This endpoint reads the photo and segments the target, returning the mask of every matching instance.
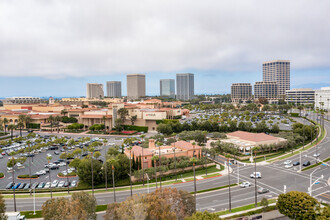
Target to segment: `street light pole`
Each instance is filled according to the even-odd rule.
[[[161,154],[160,145],[158,145],[159,149],[159,163],[160,171],[160,175],[159,180],[160,178],[159,184],[161,189],[162,185],[161,187],[162,182],[161,178],[162,178],[161,163]]]
[[[237,163],[237,169],[238,167],[237,172],[237,183],[239,186],[239,163]]]
[[[175,150],[176,152],[175,144],[174,142],[173,153],[174,151],[174,155],[175,169],[175,179],[177,182],[177,174],[176,161],[176,154]]]
[[[254,175],[255,183],[255,207],[257,207],[257,181],[256,166],[256,150],[255,153],[255,171]]]
[[[144,185],[144,180],[145,182],[144,177],[144,153],[143,149],[144,149],[142,145],[142,165],[143,179],[143,187]]]
[[[321,168],[319,167],[313,171],[310,175],[310,182],[309,193],[311,197],[312,195],[312,177],[313,173],[319,169]]]
[[[112,176],[113,186],[114,200],[115,204],[116,202],[116,196],[115,187],[114,172],[114,165],[112,165]]]
[[[231,212],[231,189],[230,184],[231,186],[230,177],[230,169],[229,158],[227,158],[227,162],[228,174],[228,184],[229,188],[228,186],[229,190],[229,212]]]
[[[13,187],[13,191],[14,205],[14,210],[16,213],[16,203],[15,190],[15,186],[14,188],[15,184],[15,173],[14,175],[15,169],[15,165],[14,163],[12,172],[13,184],[14,184]],[[12,162],[15,163],[14,161],[14,157],[12,157]]]
[[[94,197],[94,187],[93,172],[93,152],[91,152],[91,164],[92,178],[92,194]]]
[[[131,166],[132,157],[131,150],[130,152],[130,188],[131,198],[132,196],[132,185],[131,174],[132,164]]]

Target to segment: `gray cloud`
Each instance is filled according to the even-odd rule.
[[[261,71],[261,63],[266,60],[278,59],[288,59],[292,61],[292,68],[300,69],[309,68],[330,68],[329,58],[330,52],[330,26],[326,23],[330,18],[328,11],[330,2],[325,0],[315,1],[298,0],[256,1],[249,0],[231,1],[207,0],[203,1],[177,0],[156,1],[150,0],[129,1],[125,0],[118,1],[100,0],[96,1],[78,0],[54,0],[50,1],[36,0],[14,0],[8,1],[0,0],[0,76],[42,76],[48,78],[60,78],[68,76],[79,77],[84,76],[139,72],[178,72],[190,69],[205,71],[210,70],[229,71]]]

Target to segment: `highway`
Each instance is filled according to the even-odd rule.
[[[264,197],[269,198],[273,198],[284,192],[286,186],[286,192],[294,190],[307,192],[310,182],[310,175],[313,171],[313,182],[322,175],[325,177],[312,187],[312,195],[323,201],[330,202],[330,189],[328,182],[330,175],[330,171],[329,166],[322,165],[312,169],[302,172],[298,172],[299,166],[287,169],[284,168],[283,162],[288,159],[294,162],[300,160],[300,155],[298,154],[284,160],[265,165],[257,165],[257,171],[261,172],[262,178],[257,180],[257,186],[269,189],[269,193],[257,195],[259,201]],[[249,177],[254,170],[254,165],[239,166],[239,182],[248,181],[253,185],[247,188],[231,187],[231,194],[232,208],[248,204],[254,203],[255,199],[254,180]],[[201,211],[207,210],[210,211],[217,211],[224,210],[229,208],[229,197],[228,188],[220,190],[197,194],[197,209]],[[197,181],[197,190],[212,188],[228,184],[228,176],[221,176]],[[325,127],[327,131],[327,137],[318,145],[317,150],[321,155],[320,160],[330,157],[330,151],[329,147],[330,137],[330,123],[325,121]],[[21,211],[26,210],[33,210],[33,197],[28,198],[17,199],[17,210]],[[108,204],[113,202],[113,192],[96,194],[95,195],[98,204]],[[310,160],[313,165],[316,162],[313,156],[317,147],[314,147],[302,153],[302,162]],[[193,191],[193,182],[187,182],[178,184],[165,186],[166,187],[175,187],[182,190]],[[117,191],[117,201],[123,201],[130,195],[130,191]],[[233,166],[233,171],[231,174],[231,183],[237,183],[238,166]],[[36,209],[40,210],[42,205],[48,198],[36,198]],[[13,210],[13,199],[6,199],[7,208],[8,212]],[[146,193],[148,189],[140,189],[132,191],[135,193]],[[155,187],[151,187],[150,191],[155,190]]]

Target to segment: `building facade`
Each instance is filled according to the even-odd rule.
[[[326,110],[330,111],[330,87],[323,87],[319,90],[315,90],[315,108]]]
[[[113,98],[121,98],[122,94],[121,85],[121,81],[107,81],[107,96]]]
[[[171,98],[175,98],[175,80],[173,79],[161,79],[160,82],[160,96],[168,97]]]
[[[249,83],[233,83],[231,87],[231,98],[232,102],[237,103],[245,102],[249,100],[252,100],[252,85]]]
[[[87,92],[86,97],[89,98],[103,98],[104,96],[104,89],[103,84],[91,83],[87,83]]]
[[[34,103],[41,103],[42,100],[40,98],[36,97],[13,97],[11,98],[7,98],[3,100],[2,99],[3,104],[17,104]]]
[[[307,104],[314,104],[315,92],[313,89],[309,88],[295,88],[297,89],[288,90],[287,89],[285,98],[286,97],[285,101],[288,103],[293,103],[297,105],[300,104],[306,105]]]
[[[146,96],[146,84],[145,75],[143,74],[128,74],[127,77],[127,98],[130,99],[138,99]]]
[[[263,81],[266,82],[276,82],[278,85],[278,94],[280,97],[284,97],[285,95],[286,90],[290,90],[290,61],[286,60],[273,60],[275,61],[264,62],[263,65]]]
[[[278,98],[278,84],[275,82],[256,82],[254,86],[254,95],[255,99],[264,98],[265,98],[268,100],[277,100]]]
[[[194,74],[190,73],[186,73],[182,74],[176,74],[176,79],[177,87],[176,85],[177,94],[176,98],[179,100],[183,100],[185,101],[190,100],[194,98]]]

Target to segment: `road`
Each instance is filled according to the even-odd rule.
[[[257,180],[257,186],[267,188],[271,192],[261,195],[256,195],[259,202],[263,197],[270,198],[276,197],[284,191],[286,186],[286,192],[294,190],[307,192],[310,182],[310,175],[313,171],[313,182],[322,175],[325,177],[316,184],[312,186],[312,195],[317,198],[326,202],[330,202],[330,189],[328,183],[330,175],[330,171],[329,166],[321,166],[302,172],[298,172],[299,168],[297,167],[285,169],[282,160],[278,162],[266,165],[258,165],[256,170],[262,173],[262,178]],[[233,166],[233,172],[231,175],[231,183],[236,183],[239,176],[239,181],[248,181],[252,183],[252,186],[247,188],[231,187],[231,192],[232,208],[248,204],[254,203],[255,197],[254,184],[254,180],[249,177],[254,170],[254,165],[247,165],[245,166]],[[197,209],[201,211],[207,210],[212,211],[218,211],[228,209],[229,205],[229,197],[228,188],[225,189],[197,194]],[[208,189],[228,184],[228,176],[221,176],[197,181],[197,190]],[[325,126],[328,136],[318,145],[317,150],[321,155],[320,160],[330,157],[330,149],[329,145],[330,137],[330,123],[325,121]],[[17,199],[17,204],[18,210],[33,210],[33,198]],[[108,204],[113,202],[113,192],[107,193],[95,194],[98,204]],[[193,182],[188,182],[167,186],[165,187],[173,187],[191,192],[193,191]],[[313,156],[317,148],[313,147],[302,154],[303,161],[310,160],[312,164],[316,162]],[[130,196],[130,191],[117,191],[117,201],[122,201]],[[36,209],[41,209],[42,204],[49,198],[38,198],[36,202]],[[13,210],[13,199],[6,199],[7,208],[8,212]],[[300,155],[298,154],[286,159],[294,161],[299,161]],[[147,189],[134,190],[134,194],[141,193],[146,193]],[[153,186],[150,191],[156,190]]]

